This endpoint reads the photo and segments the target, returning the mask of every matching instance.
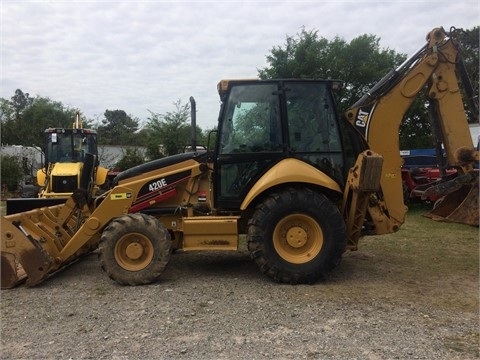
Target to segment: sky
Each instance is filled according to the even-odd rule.
[[[152,113],[163,114],[176,111],[174,103],[180,100],[185,105],[192,95],[197,103],[197,124],[204,130],[216,127],[220,103],[216,86],[220,79],[258,78],[258,69],[268,66],[266,59],[274,46],[284,47],[287,36],[296,36],[302,29],[318,31],[319,36],[332,40],[337,36],[349,42],[360,35],[371,34],[380,38],[380,47],[411,55],[424,45],[426,34],[435,27],[470,29],[480,24],[479,1],[450,0],[422,1],[220,1],[92,1],[40,1],[0,0],[0,97],[9,100],[18,88],[32,96],[47,97],[68,107],[80,110],[89,120],[102,121],[105,110],[123,110],[144,125]]]

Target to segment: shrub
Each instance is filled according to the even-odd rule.
[[[127,148],[121,160],[120,160],[116,163],[116,167],[123,171],[130,168],[144,163],[145,162],[143,157],[141,153],[138,149],[134,148]]]
[[[1,165],[1,183],[6,184],[9,191],[15,191],[17,188],[23,177],[23,171],[22,164],[19,158],[15,156],[9,155],[1,155],[0,159]]]

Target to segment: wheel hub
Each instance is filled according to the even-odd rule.
[[[152,261],[154,254],[153,245],[149,239],[141,234],[137,233],[129,233],[119,239],[115,247],[115,259],[118,265],[129,271],[138,271],[147,267]]]
[[[306,244],[307,243],[308,235],[307,233],[302,227],[298,226],[294,226],[287,230],[286,239],[287,243],[294,248],[300,248]]]
[[[281,219],[276,226],[273,232],[273,244],[276,252],[284,260],[294,264],[303,264],[309,262],[321,252],[323,245],[323,233],[317,222],[309,215],[296,213],[288,215]]]
[[[131,242],[126,248],[126,255],[129,259],[133,260],[137,260],[138,259],[143,255],[144,251],[143,246],[137,242]]]

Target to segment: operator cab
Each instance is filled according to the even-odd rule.
[[[92,154],[98,157],[97,143],[96,138],[96,131],[85,129],[74,129],[50,128],[45,130],[46,141],[45,164],[61,162],[59,163],[67,163],[84,162],[86,153]]]
[[[342,134],[347,132],[341,129],[346,123],[340,122],[333,96],[333,88],[339,84],[335,81],[327,80],[224,80],[217,85],[222,103],[219,120],[219,132],[216,151],[216,207],[227,209],[238,209],[246,193],[264,173],[277,163],[286,158],[296,158],[304,161],[322,171],[341,185],[344,181],[346,170],[346,162],[350,163],[355,160],[352,152],[352,159],[347,161],[344,157]]]

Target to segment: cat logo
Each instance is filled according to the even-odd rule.
[[[357,119],[356,120],[355,125],[359,127],[365,128],[367,124],[369,115],[369,112],[364,111],[360,109],[357,115]]]

